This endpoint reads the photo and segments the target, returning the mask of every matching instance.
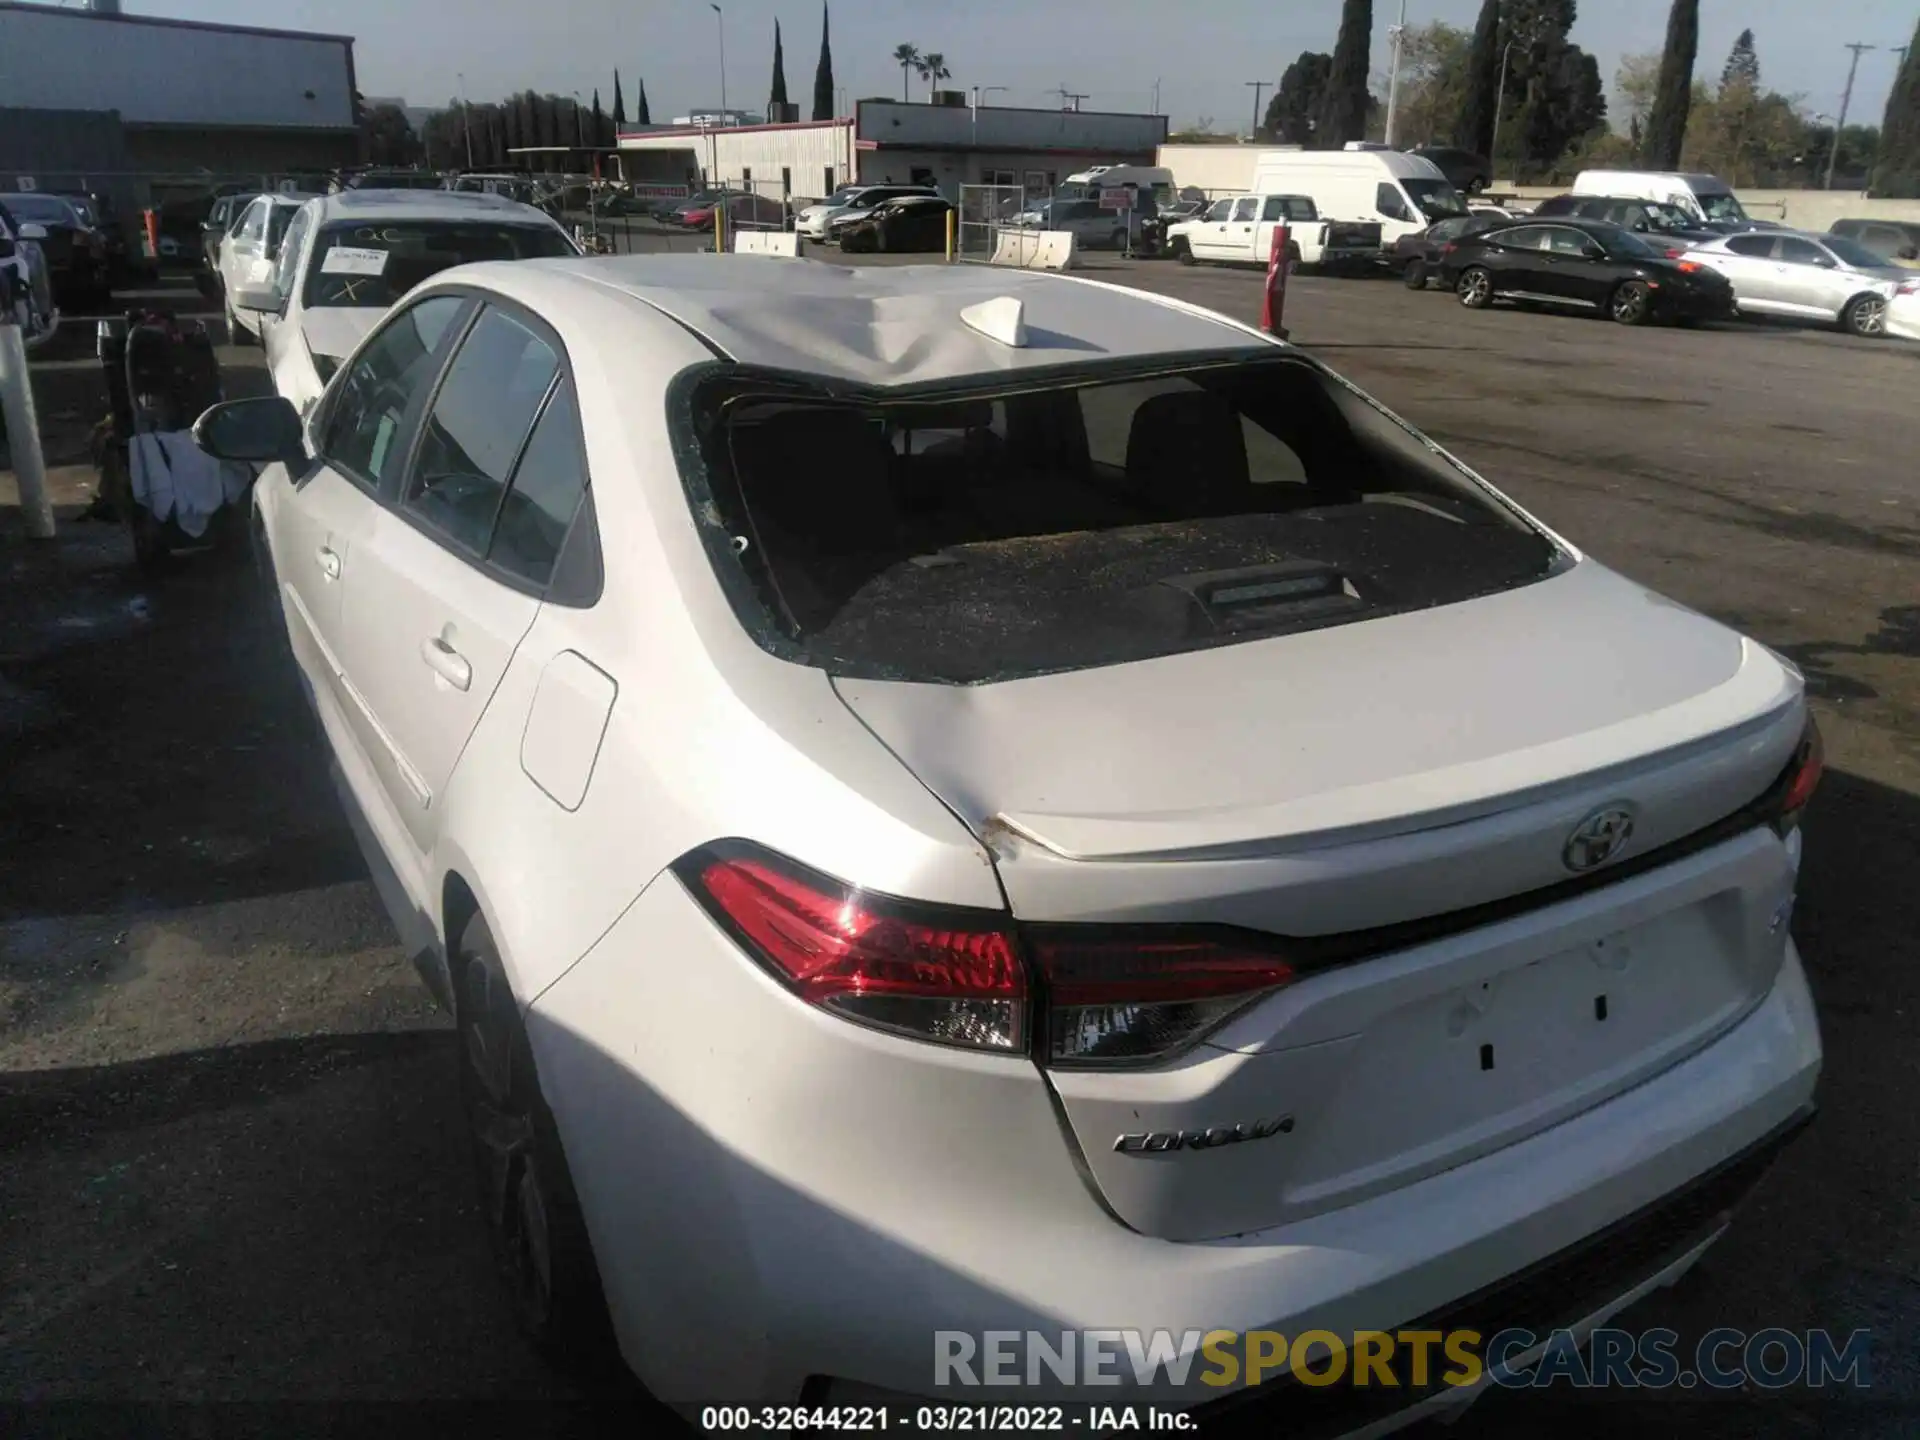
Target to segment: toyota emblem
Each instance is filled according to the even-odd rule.
[[[1612,807],[1595,812],[1579,823],[1569,835],[1563,850],[1564,864],[1574,872],[1589,871],[1616,857],[1626,846],[1633,832],[1634,820],[1631,812],[1622,808]]]

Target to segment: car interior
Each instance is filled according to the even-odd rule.
[[[720,406],[705,443],[728,552],[749,570],[780,630],[840,659],[956,681],[1126,658],[1483,593],[1543,574],[1556,553],[1550,543],[1464,483],[1458,473],[1366,402],[1302,363],[1264,363],[1097,384],[1057,384],[935,403],[843,403],[736,395]],[[1286,584],[1215,587],[1217,577],[1286,572]]]

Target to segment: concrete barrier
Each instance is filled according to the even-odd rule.
[[[1000,230],[991,260],[991,264],[1036,269],[1064,270],[1079,265],[1073,232],[1058,231]]]
[[[736,230],[732,237],[732,251],[738,254],[753,254],[789,258],[799,258],[798,235],[788,232],[754,231]]]

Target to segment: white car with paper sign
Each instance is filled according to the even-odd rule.
[[[312,196],[299,193],[262,193],[246,203],[240,217],[218,241],[216,266],[222,290],[226,297],[226,317],[229,341],[238,347],[258,344],[262,327],[259,313],[236,311],[231,298],[241,287],[271,285],[283,240],[294,217]]]
[[[400,296],[427,278],[453,266],[484,261],[575,256],[582,252],[560,224],[535,208],[493,194],[434,191],[345,190],[305,202],[294,212],[269,270],[229,284],[227,306],[241,321],[235,337],[252,321],[263,340],[275,389],[303,413],[316,401],[339,366]]]

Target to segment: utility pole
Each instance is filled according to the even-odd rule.
[[[1389,30],[1391,50],[1391,63],[1389,89],[1383,139],[1388,148],[1394,147],[1396,130],[1397,93],[1402,65],[1402,48],[1406,25],[1406,0],[1401,0],[1398,23]]]
[[[1255,90],[1253,129],[1249,135],[1257,136],[1263,120],[1263,113],[1260,103],[1263,91],[1268,88],[1272,88],[1272,82],[1256,81],[1244,82],[1250,88]]]
[[[1087,94],[1072,92],[1063,83],[1055,92],[1061,97],[1063,110],[1070,110],[1077,113],[1080,108],[1080,102],[1091,97]]]
[[[469,109],[464,84],[464,73],[459,73],[457,77],[460,85],[463,120],[463,127],[465,134],[466,164],[469,171],[473,169],[472,141]]]
[[[1833,165],[1840,157],[1840,132],[1847,128],[1847,107],[1853,103],[1853,75],[1860,67],[1860,51],[1865,50],[1878,50],[1878,45],[1862,45],[1857,40],[1846,47],[1853,52],[1853,60],[1847,64],[1847,89],[1840,91],[1840,118],[1833,122],[1833,147],[1827,151],[1827,176],[1820,186],[1821,190],[1831,190],[1833,186]]]
[[[724,124],[727,110],[726,95],[726,73],[724,43],[724,14],[720,5],[710,1],[710,7],[716,15],[717,23],[720,93],[720,108]]]
[[[1153,86],[1153,95],[1152,108],[1155,115],[1160,114],[1160,96],[1161,80],[1157,76]]]

